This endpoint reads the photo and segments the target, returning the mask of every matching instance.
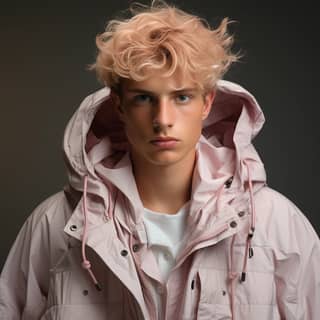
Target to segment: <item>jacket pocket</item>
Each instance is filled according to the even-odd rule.
[[[81,320],[86,320],[90,319],[99,320],[115,320],[120,319],[117,314],[116,316],[107,313],[106,306],[103,304],[99,304],[97,305],[90,305],[92,306],[84,305],[65,305],[53,306],[47,310],[40,320],[74,320],[72,319]]]
[[[231,319],[231,309],[229,296],[226,285],[227,281],[226,276],[227,278],[226,272],[209,268],[201,268],[198,270],[199,288],[199,299],[197,311],[197,320],[227,320]]]
[[[101,291],[97,290],[94,285],[86,270],[81,267],[81,252],[79,247],[72,247],[68,251],[63,253],[50,271],[50,282],[47,300],[46,311],[42,316],[41,320],[71,320],[69,319],[86,320],[90,319],[95,320],[123,320],[128,319],[132,320],[141,319],[140,310],[135,300],[118,279],[89,248],[87,251],[88,258],[92,262],[93,270],[102,287]]]
[[[90,319],[99,320],[117,320],[124,319],[126,310],[126,308],[119,297],[112,299],[105,295],[105,291],[97,291],[91,283],[82,277],[82,274],[78,274],[76,270],[65,270],[63,271],[59,270],[58,272],[54,271],[51,272],[50,288],[48,298],[47,309],[40,320],[71,320],[69,319],[86,320]]]
[[[71,248],[69,251],[64,253],[53,268],[50,271],[50,279],[48,296],[47,301],[47,307],[62,305],[71,305],[103,303],[105,299],[103,291],[97,291],[86,272],[81,266],[81,262],[79,254],[79,248]]]
[[[75,301],[75,299],[68,298],[72,292],[66,287],[70,288],[70,284],[66,283],[66,286],[61,287],[61,292],[54,291],[53,295],[57,304],[49,306],[40,319],[41,320],[89,320],[129,320],[127,319],[134,320],[143,319],[141,314],[136,310],[131,310],[136,306],[132,306],[132,300],[130,305],[127,301],[117,300],[115,299],[112,301],[103,295],[97,299],[95,295],[87,300],[83,299]],[[67,299],[70,303],[57,303]],[[62,279],[67,277],[58,274],[58,278]],[[85,291],[87,296],[90,294]]]

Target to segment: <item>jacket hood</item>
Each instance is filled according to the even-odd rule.
[[[244,162],[248,163],[254,192],[266,183],[266,175],[263,164],[253,145],[252,141],[262,128],[265,120],[263,113],[254,96],[241,86],[226,80],[220,80],[217,84],[216,96],[210,114],[203,123],[202,134],[197,145],[197,161],[194,172],[192,191],[191,211],[197,211],[212,198],[212,194],[224,184],[229,183],[230,187],[225,201],[229,201],[244,190],[248,181],[248,172]],[[83,179],[87,176],[87,186],[88,194],[99,195],[106,209],[108,200],[107,194],[114,188],[120,190],[129,200],[132,206],[140,211],[142,207],[132,173],[130,159],[128,153],[128,143],[122,126],[117,114],[114,110],[110,96],[110,88],[104,87],[85,98],[70,120],[65,130],[63,149],[68,173],[69,185],[76,190],[83,191]],[[133,220],[139,220],[140,216],[134,216]]]

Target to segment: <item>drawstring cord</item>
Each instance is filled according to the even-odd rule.
[[[250,199],[251,216],[249,232],[246,241],[245,251],[243,265],[240,280],[242,282],[246,281],[247,264],[248,258],[252,258],[254,254],[252,246],[252,239],[255,231],[256,215],[254,203],[253,190],[252,182],[251,178],[249,165],[247,161],[243,159],[243,162],[247,169],[248,180]],[[233,252],[235,240],[235,235],[233,235],[230,246],[229,263],[229,274],[228,274],[230,282],[231,318],[233,320],[235,320],[235,281],[238,277],[238,273],[233,271]]]
[[[88,225],[87,216],[88,215],[87,210],[87,187],[88,179],[87,175],[84,176],[83,189],[83,206],[84,224],[82,236],[82,267],[87,270],[95,286],[98,291],[101,291],[102,289],[93,272],[91,269],[91,262],[87,259],[86,254],[87,229]],[[111,193],[109,190],[108,195],[108,206],[105,212],[105,216],[107,220],[113,219],[114,216],[115,204],[114,205],[113,210],[111,210]]]
[[[83,206],[84,224],[82,238],[82,259],[83,259],[82,263],[82,267],[87,270],[95,286],[98,291],[101,291],[102,289],[95,276],[92,270],[91,269],[91,264],[89,260],[87,259],[86,254],[86,250],[87,230],[88,225],[87,220],[87,204],[86,200],[87,196],[87,175],[84,176],[83,197]]]
[[[241,282],[244,282],[246,278],[247,260],[253,257],[252,239],[254,234],[255,228],[256,216],[254,204],[252,183],[248,161],[244,160],[242,162],[246,165],[247,169],[249,188],[250,199],[251,209],[251,223],[248,235],[246,242],[246,246],[243,265],[241,276]],[[91,269],[91,262],[87,259],[86,254],[87,226],[88,228],[87,215],[87,175],[84,176],[83,197],[83,204],[84,224],[82,238],[82,267],[87,270],[97,290],[101,291],[102,290],[100,285]],[[229,263],[230,267],[229,278],[231,281],[231,306],[232,320],[235,320],[235,280],[237,277],[237,273],[233,271],[233,249],[235,240],[235,236],[234,234],[231,241]],[[109,191],[108,195],[109,199],[108,203],[108,207],[105,213],[106,218],[109,219],[113,218],[113,213],[111,209],[110,211],[111,195]],[[217,193],[217,210],[220,211],[220,198],[223,191],[226,185],[224,183]],[[130,245],[132,241],[130,238]]]
[[[246,165],[247,169],[248,178],[249,190],[250,198],[251,216],[251,220],[250,227],[246,242],[246,246],[244,259],[242,272],[241,277],[241,281],[244,282],[246,278],[247,263],[248,259],[248,258],[252,258],[254,254],[252,246],[252,240],[254,233],[255,229],[256,215],[253,196],[253,188],[252,183],[249,166],[248,162],[245,160],[242,162]]]

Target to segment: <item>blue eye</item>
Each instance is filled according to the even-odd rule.
[[[183,94],[181,94],[177,96],[177,98],[178,102],[183,103],[189,102],[189,101],[191,98],[191,96]]]
[[[139,103],[143,103],[150,102],[152,101],[152,97],[146,94],[139,94],[141,95],[137,95],[134,97],[134,101]]]

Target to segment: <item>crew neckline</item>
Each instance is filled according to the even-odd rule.
[[[156,216],[163,217],[170,219],[170,218],[179,217],[183,215],[187,212],[188,212],[189,207],[190,203],[190,201],[189,201],[185,203],[177,212],[172,214],[172,213],[161,212],[152,210],[145,207],[144,208],[145,213]]]

